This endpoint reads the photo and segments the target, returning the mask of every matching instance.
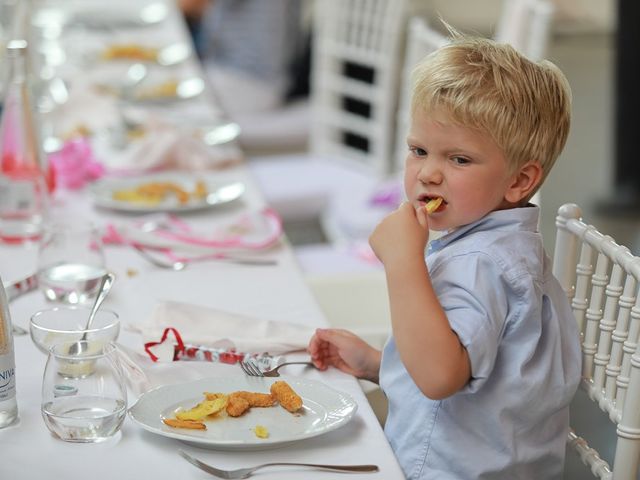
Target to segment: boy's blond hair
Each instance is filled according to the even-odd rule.
[[[504,153],[513,172],[530,161],[539,161],[543,171],[541,180],[536,189],[542,184],[562,150],[566,141],[570,127],[571,93],[566,76],[550,61],[532,62],[509,45],[497,43],[489,39],[464,37],[452,30],[453,39],[450,43],[426,57],[413,71],[413,82],[412,113],[419,110],[461,126],[476,129],[491,136]]]

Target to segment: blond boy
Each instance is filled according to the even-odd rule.
[[[570,89],[564,76],[551,62],[532,63],[509,46],[486,40],[456,36],[451,43],[427,57],[415,70],[412,115],[404,182],[407,201],[380,223],[369,239],[373,249],[384,265],[391,307],[392,335],[381,353],[345,330],[317,330],[308,348],[318,368],[333,366],[362,378],[379,381],[390,402],[385,432],[408,479],[562,479],[569,403],[578,385],[580,361],[578,331],[566,298],[554,276],[537,229],[539,208],[528,202],[545,179],[566,142],[570,121]],[[440,206],[431,214],[423,207],[433,198],[442,198]],[[430,229],[446,232],[430,244],[424,257]]]

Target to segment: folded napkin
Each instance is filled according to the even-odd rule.
[[[103,240],[104,244],[133,245],[146,247],[163,251],[172,259],[182,261],[186,260],[175,256],[175,251],[188,251],[202,254],[225,253],[244,251],[261,251],[275,246],[279,241],[282,234],[282,221],[272,209],[266,208],[258,211],[246,212],[224,224],[206,228],[196,228],[176,216],[167,214],[153,214],[139,218],[132,222],[107,225]],[[193,260],[198,258],[185,259]]]
[[[306,349],[314,330],[313,328],[289,323],[272,321],[244,316],[200,306],[168,301],[159,303],[154,309],[150,317],[142,323],[132,326],[143,335],[145,342],[158,342],[162,337],[168,327],[179,331],[184,343],[219,348],[241,352],[267,353],[274,355]]]
[[[236,375],[240,371],[238,366],[221,363],[201,362],[169,362],[165,363],[152,361],[147,355],[141,354],[118,343],[117,353],[125,378],[132,392],[137,396],[151,389],[161,385],[174,384],[196,380],[210,377]]]
[[[227,144],[212,146],[206,145],[196,130],[184,130],[174,125],[154,121],[150,121],[131,128],[126,124],[112,126],[106,134],[96,139],[97,155],[110,173],[114,175],[128,175],[167,169],[180,169],[195,170],[213,168],[222,168],[237,162],[243,157],[236,144]]]

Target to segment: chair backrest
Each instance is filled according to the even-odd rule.
[[[638,346],[640,327],[640,298],[638,291],[640,276],[640,258],[632,255],[628,249],[581,220],[581,211],[575,203],[561,206],[556,217],[557,233],[553,264],[553,271],[568,296],[581,333],[582,351],[582,376],[581,387],[589,397],[616,426],[617,437],[614,460],[611,465],[581,436],[580,425],[573,425],[569,437],[569,443],[577,452],[596,478],[618,480],[633,480],[637,479],[640,456],[640,350]]]
[[[500,43],[508,43],[530,59],[536,61],[545,57],[551,29],[551,24],[554,11],[554,4],[548,0],[503,0],[501,15],[493,38]]]
[[[310,146],[312,153],[345,160],[370,172],[383,176],[391,169],[389,159],[392,151],[395,128],[395,114],[397,103],[397,85],[409,4],[409,0],[316,0],[313,18],[313,42],[311,80],[312,119],[310,138]]]
[[[399,105],[397,110],[395,149],[393,157],[393,172],[402,172],[407,151],[406,137],[408,133],[410,118],[410,106],[412,91],[412,73],[417,64],[427,55],[449,42],[447,37],[431,28],[425,19],[419,17],[415,17],[410,20],[408,29],[406,47],[402,75]]]

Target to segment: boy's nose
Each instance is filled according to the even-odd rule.
[[[418,176],[419,180],[423,183],[428,184],[437,184],[441,183],[442,179],[442,172],[438,165],[438,163],[434,161],[424,161],[421,166]]]

